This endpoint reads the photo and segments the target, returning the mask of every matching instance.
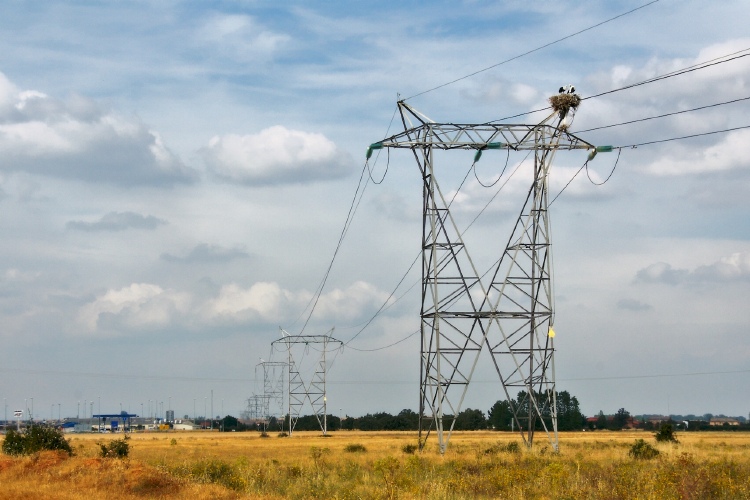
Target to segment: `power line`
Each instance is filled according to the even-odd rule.
[[[636,148],[642,146],[673,141],[718,134],[750,128],[750,125],[746,125],[727,129],[713,131],[677,137],[645,142],[623,146],[613,146],[612,149],[623,149]]]
[[[658,115],[650,117],[642,118],[593,128],[575,131],[576,134],[594,131],[609,128],[652,120],[701,110],[707,109],[748,100],[750,100],[750,97],[745,97],[728,101],[703,106],[685,110]]]
[[[482,69],[445,83],[413,95],[405,99],[405,101],[413,98],[453,84],[502,65],[533,53],[588,31],[630,14],[658,2],[660,0],[652,0],[652,1],[591,26],[528,51],[497,63]]]
[[[743,54],[741,53],[750,51],[750,47],[732,53],[721,56],[677,70],[621,87],[590,96],[582,98],[582,101],[625,90],[684,74],[714,66],[735,60],[740,58],[749,56],[750,54]],[[487,122],[487,124],[490,124],[524,116],[551,109],[551,106],[542,108],[505,117]]]
[[[742,54],[740,53],[750,51],[750,47],[727,55],[718,57],[708,61],[700,63],[678,70],[628,85],[583,98],[581,100],[586,100],[599,97],[624,90],[630,89],[636,87],[673,77],[699,70],[714,66],[749,56],[750,53]],[[735,56],[728,59],[723,59],[730,56]]]

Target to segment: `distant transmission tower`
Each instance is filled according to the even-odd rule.
[[[337,344],[341,346],[342,342],[333,338],[330,334],[333,330],[327,335],[292,335],[281,329],[282,338],[273,342],[272,345],[283,344],[288,354],[288,397],[289,433],[291,437],[306,400],[310,402],[314,414],[324,435],[327,435],[327,408],[326,375],[327,371],[326,356],[329,344]],[[298,362],[311,349],[318,351],[320,355],[310,381],[304,382]],[[292,351],[296,351],[297,359]]]
[[[263,422],[264,428],[267,423],[266,417],[268,414],[269,398],[264,395],[254,395],[247,399],[247,417],[256,423]]]
[[[284,414],[284,400],[286,376],[288,363],[284,362],[277,362],[265,361],[261,359],[261,362],[257,365],[263,369],[263,395],[267,400],[268,403],[266,409],[265,417],[268,422],[273,416],[281,422],[283,430]]]
[[[555,393],[553,309],[550,239],[548,213],[548,174],[555,151],[578,149],[592,150],[591,158],[597,150],[594,146],[568,133],[565,118],[573,114],[581,99],[569,89],[562,89],[558,102],[551,98],[555,112],[538,125],[435,123],[402,101],[397,104],[405,131],[369,146],[367,157],[375,150],[383,148],[411,149],[423,178],[422,290],[421,325],[420,412],[419,439],[422,448],[434,427],[440,450],[444,454],[482,349],[489,351],[506,399],[510,404],[514,422],[527,446],[531,447],[536,426],[541,425],[554,449],[558,449],[556,397]],[[480,273],[470,256],[435,175],[434,151],[455,149],[476,150],[474,162],[478,161],[484,150],[534,151],[534,175],[523,207],[502,256],[487,273]],[[510,389],[520,389],[520,401],[514,401]]]

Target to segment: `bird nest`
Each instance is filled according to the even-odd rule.
[[[564,116],[571,109],[575,110],[580,105],[581,99],[579,95],[575,94],[561,93],[550,97],[549,101],[554,111]]]

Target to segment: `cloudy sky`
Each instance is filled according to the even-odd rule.
[[[540,109],[561,85],[573,84],[584,98],[750,49],[747,25],[750,8],[744,1],[664,0],[506,63],[500,63],[644,5],[647,1],[539,2],[469,0],[448,2],[169,1],[7,2],[0,17],[0,329],[0,391],[8,412],[33,404],[38,419],[94,412],[152,413],[156,401],[180,415],[204,414],[213,394],[214,414],[240,414],[251,394],[263,393],[256,365],[262,359],[282,362],[285,353],[271,348],[282,327],[293,334],[332,335],[347,345],[329,354],[329,411],[351,415],[418,407],[419,353],[419,268],[409,269],[419,250],[421,234],[421,180],[409,151],[383,152],[360,183],[367,145],[401,129],[394,113],[398,96],[437,122],[479,123]],[[750,128],[627,149],[600,155],[566,187],[551,209],[556,287],[557,388],[576,394],[588,415],[598,412],[748,414],[750,341],[746,334],[750,277]],[[624,146],[750,125],[750,56],[584,101],[570,129],[594,144]],[[517,195],[527,189],[529,164],[521,153],[486,155],[457,193],[474,155],[469,151],[442,156],[438,174],[444,192],[456,194],[453,210],[460,225],[482,214],[467,233],[467,247],[479,261],[496,259],[521,206]],[[585,152],[560,152],[550,175],[551,195],[559,193],[585,161]],[[487,368],[480,368],[465,405],[486,410],[502,395]],[[668,117],[585,132],[593,128],[732,101],[739,101]],[[360,194],[340,247],[338,243],[358,186]],[[313,314],[308,308],[337,252]],[[544,111],[514,119],[534,124],[547,117]],[[309,366],[319,353],[310,348],[298,358]],[[363,329],[395,289],[388,307]],[[485,189],[504,171],[504,180]]]

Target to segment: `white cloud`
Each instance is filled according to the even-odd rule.
[[[79,323],[89,332],[97,332],[122,331],[123,327],[129,331],[160,328],[169,326],[177,315],[182,316],[188,312],[191,302],[189,294],[163,289],[157,285],[145,283],[134,283],[129,286],[118,290],[110,290],[84,306],[80,309],[78,317]]]
[[[322,134],[293,130],[280,126],[273,126],[253,135],[237,135],[214,136],[202,151],[203,158],[210,169],[221,177],[234,181],[258,185],[300,183],[315,180],[337,178],[348,174],[351,161],[348,155]]]
[[[750,169],[750,158],[747,154],[746,146],[750,141],[750,130],[740,130],[726,134],[718,144],[705,148],[697,148],[675,150],[673,155],[662,157],[644,167],[647,172],[654,175],[669,176],[723,171],[735,169]]]
[[[750,279],[750,253],[736,252],[711,264],[699,266],[692,270],[674,268],[669,264],[661,262],[650,265],[638,271],[635,279],[635,283],[663,283],[673,285],[688,283],[726,282]]]
[[[241,14],[216,14],[208,19],[198,32],[198,41],[213,48],[223,55],[240,61],[261,60],[269,59],[291,40],[288,35],[274,32],[260,24],[254,17]]]
[[[171,184],[191,181],[193,174],[163,143],[159,135],[137,120],[124,118],[101,108],[91,100],[76,95],[64,102],[33,90],[19,91],[0,73],[0,171],[21,171],[55,177],[127,185],[150,184]]]
[[[272,282],[260,282],[254,284],[249,288],[244,288],[236,284],[223,285],[218,297],[207,302],[202,313],[206,321],[225,321],[241,323],[249,321],[261,321],[271,324],[284,324],[306,307],[313,295],[306,291],[295,292],[287,290]],[[345,289],[334,289],[320,296],[313,317],[318,320],[334,323],[338,321],[350,321],[378,308],[389,295],[368,283],[357,281]]]

